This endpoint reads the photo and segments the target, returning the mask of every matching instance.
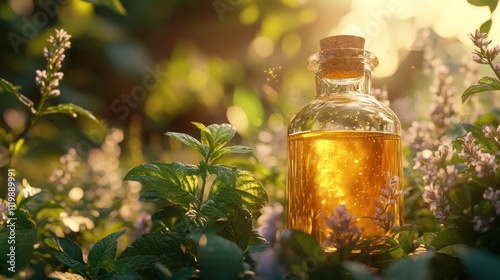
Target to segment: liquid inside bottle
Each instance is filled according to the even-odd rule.
[[[402,225],[403,219],[401,130],[397,116],[386,106],[370,95],[370,74],[378,62],[375,56],[359,48],[346,48],[341,44],[333,49],[323,50],[309,59],[309,67],[316,75],[315,99],[304,106],[291,120],[288,131],[287,216],[287,224],[289,228],[301,230],[314,235],[327,251],[335,251],[334,247],[326,241],[331,230],[325,225],[325,221],[339,205],[344,205],[350,215],[356,217],[355,225],[362,230],[362,238],[385,235],[387,228],[381,225],[381,211],[391,214],[384,219],[391,218],[391,225]],[[396,187],[399,192],[389,204],[381,196],[395,175],[400,179]],[[334,38],[338,41],[344,38]]]

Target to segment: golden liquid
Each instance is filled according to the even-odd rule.
[[[383,229],[373,224],[373,220],[368,217],[375,217],[376,210],[374,200],[380,198],[380,190],[387,186],[388,176],[397,176],[401,179],[398,188],[402,188],[401,140],[399,135],[377,132],[354,131],[333,131],[329,132],[318,132],[297,134],[289,136],[288,141],[289,152],[288,167],[288,227],[304,231],[315,236],[322,245],[329,234],[324,224],[325,220],[322,215],[331,216],[334,209],[340,204],[344,204],[349,213],[357,217],[356,225],[364,229],[362,237],[384,235]],[[401,224],[403,202],[401,194],[395,206],[390,209],[395,215],[395,224]]]

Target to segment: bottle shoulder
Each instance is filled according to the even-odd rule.
[[[316,131],[343,130],[366,131],[377,131],[397,134],[401,135],[401,124],[396,114],[387,106],[374,98],[373,96],[359,93],[342,93],[329,96],[318,98],[304,105],[295,115],[291,120],[288,129],[288,134]]]

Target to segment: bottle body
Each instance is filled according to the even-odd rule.
[[[393,111],[370,95],[370,67],[366,68],[360,76],[338,73],[329,76],[320,71],[316,72],[316,98],[304,106],[292,119],[288,128],[287,194],[288,208],[287,224],[289,228],[297,229],[312,234],[323,245],[327,239],[330,231],[325,224],[325,219],[330,216],[336,207],[343,204],[351,216],[356,216],[356,226],[363,230],[362,237],[383,236],[386,230],[379,221],[381,208],[380,200],[383,189],[387,187],[391,178],[395,176],[402,179],[401,125]],[[403,224],[403,203],[402,192],[398,192],[394,202],[384,208],[388,212],[393,224]],[[366,52],[357,50],[356,60],[366,61]],[[336,250],[326,243],[325,250]],[[397,188],[402,190],[402,180],[399,180]],[[335,51],[335,58],[339,56],[339,51]]]

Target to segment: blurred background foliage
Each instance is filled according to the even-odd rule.
[[[441,63],[449,69],[455,88],[461,93],[484,70],[469,63],[473,47],[466,35],[491,19],[490,38],[500,38],[500,21],[489,5],[498,1],[451,1],[432,1],[392,0],[380,1],[274,0],[150,0],[94,1],[72,0],[7,0],[0,3],[0,77],[22,87],[21,92],[35,102],[40,98],[35,82],[35,70],[44,68],[42,50],[54,28],[62,28],[72,35],[72,45],[63,64],[64,77],[57,102],[75,103],[94,113],[102,122],[98,125],[83,118],[74,119],[67,116],[47,117],[31,131],[23,153],[11,163],[27,186],[47,190],[59,210],[47,216],[59,215],[63,224],[50,230],[58,235],[80,233],[93,228],[93,236],[82,237],[88,244],[125,225],[132,225],[148,207],[139,203],[139,185],[122,184],[120,179],[132,166],[157,160],[198,163],[197,155],[165,137],[167,131],[185,132],[198,137],[196,129],[190,122],[209,124],[229,122],[236,127],[239,141],[254,148],[254,159],[238,162],[259,175],[269,192],[270,200],[284,203],[285,191],[286,129],[288,121],[299,108],[314,97],[314,75],[307,70],[307,57],[318,51],[320,38],[336,34],[363,35],[367,40],[366,49],[380,57],[380,67],[374,72],[374,87],[387,91],[393,108],[407,129],[413,121],[429,118],[434,74],[427,66]],[[1,130],[21,131],[28,114],[15,98],[3,94],[0,100]],[[462,120],[473,120],[481,113],[499,106],[500,100],[492,95],[476,95],[469,104],[459,105]],[[71,161],[79,161],[78,168],[67,170]],[[96,221],[104,216],[108,222]],[[75,207],[71,203],[79,203],[83,207]]]

